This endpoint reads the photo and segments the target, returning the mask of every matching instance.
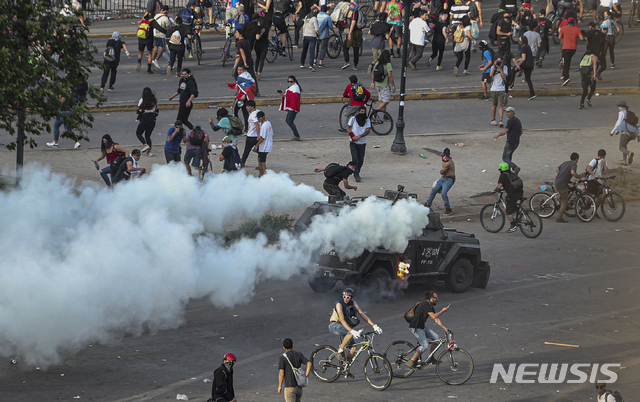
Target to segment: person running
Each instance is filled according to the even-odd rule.
[[[154,51],[154,36],[153,32],[158,31],[161,33],[166,34],[167,30],[155,20],[154,15],[147,12],[139,23],[139,28],[138,32],[143,32],[146,28],[146,33],[144,37],[138,35],[138,54],[136,71],[140,73],[141,69],[142,58],[144,54],[144,50],[146,49],[148,54],[147,57],[147,74],[154,74],[151,68],[152,64]]]
[[[490,48],[485,40],[481,40],[478,45],[482,53],[482,57],[483,63],[477,67],[482,72],[481,85],[482,83],[483,95],[482,100],[489,100],[487,89],[487,85],[492,82],[490,72],[494,62],[495,55],[494,50]]]
[[[391,99],[391,93],[396,91],[396,89],[392,72],[393,70],[391,62],[391,56],[389,50],[383,50],[379,59],[374,63],[371,74],[372,80],[370,88],[377,90],[379,103],[375,110],[385,110]],[[379,66],[382,66],[381,75]],[[376,71],[378,71],[377,77],[376,75]]]
[[[540,34],[541,40],[540,45],[535,57],[536,65],[541,69],[546,54],[548,54],[549,50],[549,32],[551,29],[551,23],[546,17],[546,12],[544,8],[539,11],[539,22],[535,30]]]
[[[637,138],[639,129],[638,128],[638,120],[636,116],[632,121],[630,114],[629,108],[626,101],[622,101],[617,104],[619,109],[618,118],[614,127],[611,131],[610,136],[620,133],[619,148],[622,153],[622,158],[620,164],[624,166],[629,165],[633,162],[634,154],[627,149],[627,144],[632,140]]]
[[[447,14],[440,14],[440,18],[436,23],[434,29],[434,35],[432,39],[432,54],[429,59],[427,63],[427,67],[430,67],[433,60],[437,57],[437,62],[436,71],[441,70],[443,66],[441,66],[444,53],[445,47],[449,42],[447,31],[448,24],[447,21]]]
[[[422,57],[425,46],[425,39],[430,29],[426,22],[429,13],[425,10],[420,10],[418,18],[414,18],[409,26],[410,34],[410,41],[413,57],[408,62],[408,63],[412,70],[416,71],[416,65]]]
[[[124,49],[127,56],[129,59],[131,57],[125,42],[123,41],[119,32],[118,31],[114,31],[111,38],[107,41],[103,64],[104,64],[104,69],[101,81],[100,91],[99,92],[102,97],[104,94],[104,89],[109,78],[109,85],[108,90],[113,92],[116,80],[117,70],[120,60],[121,49]]]
[[[461,22],[456,29],[458,30],[462,30],[462,41],[454,45],[454,52],[457,58],[455,67],[454,68],[454,76],[458,76],[458,69],[462,62],[463,56],[465,60],[463,75],[469,75],[468,67],[470,62],[471,49],[470,42],[476,43],[476,40],[472,37],[471,32],[470,20],[467,14],[461,18]]]
[[[143,146],[141,153],[147,153],[147,156],[151,157],[154,155],[151,151],[152,145],[151,135],[156,125],[156,119],[159,113],[157,98],[153,92],[149,87],[145,87],[143,90],[142,96],[138,103],[137,115],[138,114],[137,119],[139,122],[136,132],[137,137]]]
[[[529,95],[528,100],[532,100],[537,97],[534,90],[533,85],[531,78],[532,73],[534,68],[534,58],[533,53],[526,36],[522,36],[519,40],[521,45],[521,58],[517,62],[521,69],[524,73],[525,80],[527,83],[529,90]]]
[[[129,157],[129,151],[113,141],[111,136],[108,134],[103,134],[101,141],[101,156],[94,161],[97,167],[98,162],[106,158],[107,166],[100,171],[101,176],[108,187],[112,188],[112,183],[109,176],[110,174],[112,179],[115,174],[111,169],[111,165],[119,156]]]
[[[185,41],[190,28],[182,23],[182,18],[178,17],[175,20],[176,25],[169,28],[166,35],[169,37],[169,43],[168,45],[170,53],[170,57],[169,64],[167,68],[167,76],[170,76],[177,57],[177,64],[176,77],[180,77],[180,72],[182,69],[182,65],[186,48]]]
[[[566,86],[570,81],[570,71],[572,58],[576,52],[577,46],[577,39],[586,40],[582,35],[581,31],[576,25],[574,17],[569,17],[565,26],[560,29],[559,34],[560,39],[563,40],[562,47],[563,74],[561,78],[563,81],[562,86]]]
[[[579,106],[579,109],[584,109],[584,102],[586,101],[590,108],[592,105],[591,100],[596,90],[597,80],[596,80],[598,68],[598,57],[590,52],[589,47],[580,64],[581,84],[583,90]]]
[[[301,100],[301,88],[295,76],[291,75],[287,79],[288,87],[285,92],[278,90],[278,91],[281,96],[281,101],[279,110],[287,112],[286,122],[292,131],[294,136],[291,139],[295,141],[300,141],[300,135],[294,122],[300,110]]]

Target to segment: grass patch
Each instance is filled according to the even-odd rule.
[[[254,219],[248,219],[237,229],[243,237],[255,238],[259,233],[263,233],[267,238],[270,243],[277,242],[279,239],[279,235],[282,230],[290,230],[295,220],[288,213],[275,214],[271,212],[268,212],[258,220]]]

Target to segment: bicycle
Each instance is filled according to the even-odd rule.
[[[594,219],[596,213],[595,200],[590,194],[586,193],[578,187],[578,183],[585,183],[587,180],[580,180],[579,182],[571,183],[568,188],[568,205],[563,213],[569,217],[577,217],[583,222],[589,222]],[[533,194],[529,200],[529,207],[541,217],[546,218],[551,217],[560,207],[561,202],[560,198],[560,194],[555,188],[554,182],[545,182],[546,185],[551,186],[552,194],[543,191]]]
[[[193,40],[193,48],[195,51],[195,55],[197,60],[197,64],[200,65],[201,63],[202,56],[204,52],[202,48],[202,44],[200,35],[200,31],[202,27],[201,25],[196,25],[194,29],[194,32],[192,40]]]
[[[327,54],[329,58],[334,59],[339,57],[343,49],[344,44],[343,33],[344,29],[340,27],[337,23],[334,23],[334,26],[338,29],[338,33],[334,33],[330,35],[329,40],[327,46]],[[359,55],[361,56],[363,52],[364,44],[359,49]]]
[[[615,179],[617,176],[611,176],[609,177],[601,177],[600,179],[604,181],[598,191],[596,198],[602,195],[602,200],[600,206],[601,212],[605,219],[611,222],[617,222],[623,217],[626,210],[626,205],[622,196],[617,192],[612,190],[606,181]]]
[[[371,130],[377,135],[387,135],[393,130],[393,119],[387,111],[374,109],[373,106],[374,102],[371,101],[365,105],[369,107],[367,115],[371,122]],[[339,115],[339,124],[341,129],[347,129],[343,125],[343,115],[350,106],[349,101],[342,106]]]
[[[351,360],[341,360],[336,349],[329,345],[323,345],[316,348],[312,353],[310,358],[313,368],[314,375],[322,382],[331,383],[337,380],[341,374],[348,378],[351,367],[362,353],[366,351],[368,356],[365,360],[363,366],[363,374],[368,385],[375,390],[379,391],[383,391],[391,384],[393,377],[393,371],[390,363],[384,355],[375,352],[373,344],[375,332],[362,333],[364,340],[353,345],[360,347]],[[341,343],[343,338],[339,337]]]
[[[293,61],[293,47],[291,37],[287,28],[286,37],[286,45],[283,47],[280,37],[282,34],[276,31],[271,37],[268,48],[266,56],[266,61],[269,63],[273,63],[277,59],[278,55],[282,55],[284,57],[288,56],[290,61]]]
[[[466,350],[459,348],[453,338],[453,332],[448,331],[444,337],[428,344],[436,343],[436,347],[424,361],[421,357],[416,363],[415,368],[411,368],[406,364],[415,353],[420,344],[414,345],[410,342],[402,340],[395,341],[390,344],[385,351],[385,356],[387,360],[391,361],[394,377],[406,378],[416,372],[432,364],[436,365],[436,372],[439,378],[445,383],[449,385],[461,385],[468,381],[472,375],[474,370],[474,363],[472,357]],[[436,352],[443,349],[437,359],[435,358]],[[428,362],[435,360],[433,364]]]
[[[483,206],[480,213],[480,221],[484,229],[491,233],[496,233],[501,231],[505,223],[506,211],[506,204],[504,200],[504,190],[500,190],[494,194],[499,193],[496,202]],[[541,234],[543,227],[542,220],[538,214],[532,210],[522,208],[522,202],[528,198],[524,197],[517,201],[517,210],[514,222],[520,229],[524,236],[531,238],[536,238]]]
[[[235,29],[235,23],[230,24],[230,30],[229,34],[226,38],[222,50],[223,48],[222,57],[221,55],[222,66],[224,67],[228,58],[231,58],[231,48],[234,43],[235,35],[234,37]],[[224,26],[229,25],[229,23],[225,21]],[[237,19],[239,17],[236,17],[236,21]]]
[[[547,14],[547,19],[551,20],[552,26],[551,31],[551,35],[555,44],[560,44],[559,32],[560,28],[560,24],[563,18],[567,11],[567,7],[562,5],[558,5],[558,12],[552,12],[548,13],[553,15],[553,18],[550,18]]]
[[[217,2],[213,2],[212,5],[213,11],[212,15],[214,20],[209,21],[204,24],[206,29],[213,27],[215,31],[219,34],[225,33],[225,28],[224,23],[226,20],[226,9],[225,11],[226,5],[223,3]]]
[[[638,0],[631,0],[631,4],[629,12],[629,18],[628,27],[632,29],[633,24],[639,21],[635,20],[635,19],[638,12]]]

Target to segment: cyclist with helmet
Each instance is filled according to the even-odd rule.
[[[186,7],[180,12],[178,16],[182,19],[182,24],[188,28],[188,35],[189,43],[192,41],[195,25],[199,25],[203,23],[202,17],[200,15],[197,10],[200,8],[200,4],[199,0],[189,0]],[[190,50],[188,58],[193,58],[193,48],[190,44],[186,46],[191,49]]]
[[[360,320],[357,315],[359,315],[372,326],[376,334],[382,334],[381,328],[374,323],[360,308],[353,298],[354,292],[352,288],[347,288],[343,291],[341,299],[337,301],[331,315],[329,327],[330,332],[343,337],[342,342],[338,350],[338,358],[344,359],[343,352],[349,346],[351,349],[347,357],[349,360],[355,352],[355,343],[353,339],[358,339],[361,335],[363,329],[355,330],[355,327],[359,324]],[[347,376],[352,379],[354,377],[349,372]]]
[[[218,367],[214,372],[214,377],[213,382],[211,402],[237,402],[235,396],[233,385],[233,366],[236,361],[235,355],[231,353],[226,353],[223,359],[223,364]]]
[[[435,306],[437,305],[438,297],[437,293],[433,291],[425,291],[425,297],[426,301],[421,303],[416,307],[414,317],[410,323],[410,331],[416,338],[420,345],[411,359],[406,363],[410,368],[415,368],[417,360],[424,351],[428,349],[429,341],[434,342],[438,339],[438,335],[432,330],[425,326],[429,316],[441,327],[447,332],[449,331],[439,318],[444,313],[450,308],[445,306],[439,313],[435,313]],[[432,343],[429,354],[436,348],[436,344]],[[432,357],[427,363],[435,363],[435,358]]]
[[[510,227],[507,231],[508,234],[516,231],[517,227],[514,221],[513,214],[517,212],[517,202],[523,198],[523,190],[522,181],[517,176],[517,173],[511,172],[510,167],[507,163],[504,162],[499,164],[499,168],[500,174],[497,187],[490,193],[494,193],[503,189],[506,191],[506,211],[508,219],[510,223]]]

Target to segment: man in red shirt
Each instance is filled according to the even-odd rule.
[[[343,98],[350,98],[350,107],[346,108],[341,117],[341,125],[340,132],[346,132],[347,123],[351,117],[355,115],[358,111],[360,106],[364,106],[369,100],[370,96],[370,92],[360,83],[355,75],[350,76],[350,84],[345,89],[343,93]]]
[[[560,80],[563,80],[562,86],[566,86],[570,82],[569,75],[571,64],[571,60],[577,49],[577,39],[585,40],[580,29],[576,26],[574,17],[569,17],[566,25],[559,30],[559,37],[563,42],[562,46],[563,68],[563,75]]]

